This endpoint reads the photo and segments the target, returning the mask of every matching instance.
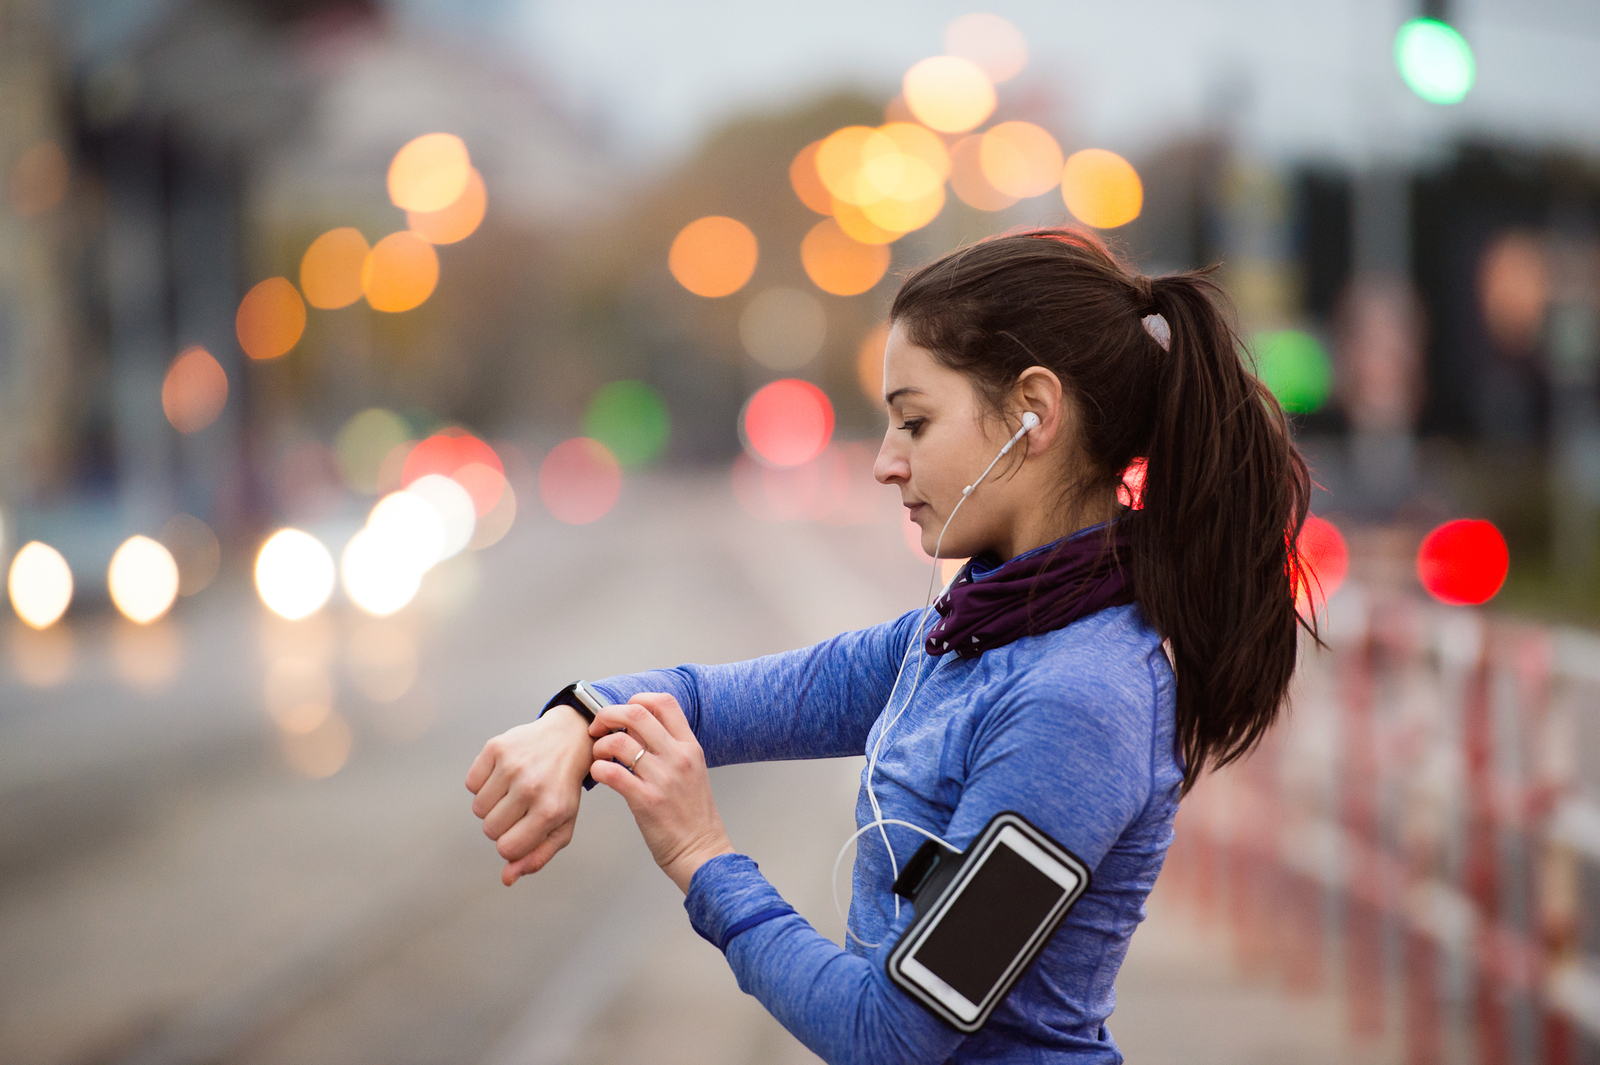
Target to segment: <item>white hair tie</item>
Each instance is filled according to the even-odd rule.
[[[1157,312],[1143,317],[1142,324],[1147,333],[1153,338],[1164,351],[1170,351],[1171,333],[1170,326],[1164,317]]]

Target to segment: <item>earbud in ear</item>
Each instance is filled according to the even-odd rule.
[[[1031,431],[1037,428],[1041,423],[1040,419],[1036,413],[1029,411],[1023,414],[1021,420],[1024,432]]]

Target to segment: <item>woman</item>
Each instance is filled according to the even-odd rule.
[[[584,773],[626,798],[657,862],[683,891],[693,927],[724,952],[741,985],[807,1046],[829,1062],[1122,1061],[1104,1023],[1114,1005],[1113,982],[1169,846],[1178,799],[1204,771],[1245,755],[1275,719],[1296,661],[1295,538],[1306,513],[1309,479],[1273,397],[1244,366],[1218,290],[1202,273],[1148,278],[1121,266],[1093,237],[1056,229],[998,238],[953,253],[912,275],[893,302],[883,384],[891,423],[874,466],[878,481],[898,486],[929,554],[973,558],[936,607],[805,649],[728,666],[687,666],[596,683],[613,703],[590,723],[563,706],[490,742],[467,778],[487,834],[498,841],[507,883],[539,868],[569,840]],[[890,887],[923,838],[902,821],[961,849],[1001,810],[1018,812],[1092,869],[1091,887],[983,1027],[966,1037],[889,980],[884,960],[913,917]],[[711,795],[706,764],[871,753],[856,814],[862,827],[845,948],[817,935],[729,842]],[[1140,509],[1118,502],[1126,471],[1145,459]]]

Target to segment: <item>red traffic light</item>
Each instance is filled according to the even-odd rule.
[[[1493,524],[1485,520],[1458,519],[1448,522],[1436,528],[1424,538],[1417,555],[1417,572],[1423,587],[1439,601],[1452,605],[1476,605],[1487,601],[1499,591],[1505,580],[1509,564],[1509,554],[1505,539]]]

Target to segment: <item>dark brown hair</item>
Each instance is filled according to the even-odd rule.
[[[970,378],[988,406],[1015,428],[1021,413],[1001,410],[1023,370],[1039,364],[1057,373],[1081,417],[1077,440],[1087,467],[1064,491],[1079,499],[1114,492],[1135,459],[1146,459],[1141,508],[1124,514],[1131,536],[1130,577],[1145,617],[1171,645],[1177,678],[1176,725],[1186,793],[1206,768],[1224,766],[1250,751],[1276,718],[1296,663],[1298,619],[1295,598],[1296,540],[1308,508],[1310,479],[1276,399],[1245,365],[1225,296],[1206,270],[1150,278],[1123,265],[1094,237],[1072,230],[1042,230],[990,239],[945,256],[908,277],[892,305],[890,320],[905,327],[909,340]],[[1141,322],[1156,312],[1170,325],[1170,350],[1163,350]]]

